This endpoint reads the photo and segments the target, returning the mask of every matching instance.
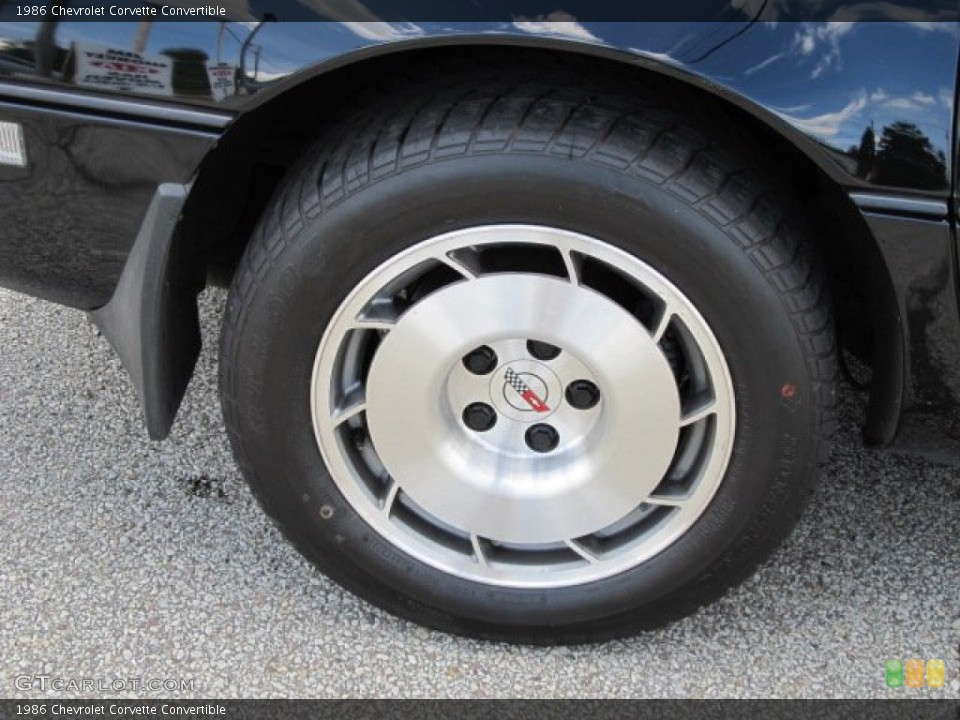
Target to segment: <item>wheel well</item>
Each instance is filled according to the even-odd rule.
[[[865,431],[868,442],[888,443],[895,433],[903,385],[902,366],[903,340],[892,281],[871,232],[845,191],[790,140],[735,103],[670,75],[610,59],[584,56],[574,52],[503,46],[448,46],[398,52],[363,60],[301,83],[238,119],[202,164],[183,215],[182,236],[200,251],[212,283],[227,284],[263,209],[286,172],[300,156],[304,147],[322,138],[325,129],[404,83],[428,82],[435,73],[451,73],[464,66],[493,62],[524,63],[537,60],[569,68],[572,82],[589,82],[591,75],[616,73],[632,84],[638,81],[667,87],[678,102],[695,103],[716,120],[762,151],[768,165],[805,207],[812,229],[811,240],[826,266],[841,350],[852,353],[873,370],[874,377]]]

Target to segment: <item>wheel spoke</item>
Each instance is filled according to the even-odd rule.
[[[564,542],[568,547],[581,557],[586,560],[591,564],[599,562],[599,557],[594,553],[590,551],[580,543],[574,540],[568,540]]]
[[[680,507],[688,500],[688,496],[666,496],[650,495],[644,502],[652,505],[674,507]]]
[[[651,334],[652,339],[654,343],[659,343],[670,324],[673,317],[674,313],[669,306],[665,306],[657,322],[657,326]]]
[[[395,480],[391,480],[389,488],[386,495],[381,502],[381,510],[385,515],[389,516],[391,512],[400,488],[399,483]]]
[[[476,279],[477,275],[464,264],[448,254],[438,255],[438,259],[451,268],[469,280]]]
[[[562,255],[568,277],[572,285],[580,285],[580,263],[573,255],[572,251],[561,247],[560,251]]]
[[[365,401],[361,400],[337,409],[333,412],[331,417],[334,427],[338,426],[360,413],[366,411],[366,405]]]
[[[711,397],[706,397],[698,402],[696,402],[690,407],[683,410],[680,422],[680,427],[684,427],[695,423],[716,412],[716,401]]]
[[[395,325],[395,321],[390,319],[357,317],[353,324],[353,329],[364,330],[371,330],[390,331]]]
[[[477,534],[471,534],[470,539],[473,550],[473,553],[478,563],[482,566],[487,566],[488,562],[486,555],[481,543],[480,538]]]

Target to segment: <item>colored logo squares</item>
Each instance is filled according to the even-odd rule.
[[[898,659],[891,659],[886,662],[885,670],[886,684],[890,688],[902,687],[904,680],[904,665],[902,661]]]
[[[946,671],[944,660],[937,659],[928,660],[925,665],[922,659],[911,658],[905,661],[898,659],[890,659],[885,662],[885,680],[888,687],[894,688],[901,687],[905,685],[910,688],[921,688],[925,685],[930,688],[944,688]]]
[[[938,659],[927,660],[926,673],[927,686],[931,688],[940,688],[944,687],[945,679],[945,661]]]
[[[919,659],[908,659],[905,664],[905,683],[907,687],[914,688],[919,688],[924,686],[924,662]]]

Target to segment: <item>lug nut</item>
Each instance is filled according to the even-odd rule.
[[[568,402],[573,408],[584,410],[594,407],[599,402],[600,396],[599,388],[592,382],[587,380],[575,380],[568,385],[566,389],[565,395]]]
[[[493,428],[497,421],[497,414],[493,407],[485,403],[477,402],[469,405],[464,409],[462,417],[465,425],[472,430],[479,432],[484,432]]]
[[[559,442],[559,436],[555,428],[550,425],[541,423],[530,426],[525,434],[525,439],[528,446],[532,450],[539,453],[546,453],[555,449]]]
[[[560,348],[545,342],[533,340],[527,340],[527,347],[528,353],[535,358],[542,361],[548,361],[553,359],[559,355],[561,351]]]
[[[488,346],[484,345],[475,349],[463,357],[462,361],[467,370],[472,373],[478,375],[485,375],[493,371],[497,366],[498,362],[498,358],[494,350]]]

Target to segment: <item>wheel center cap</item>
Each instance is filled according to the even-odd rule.
[[[490,382],[490,397],[498,413],[518,422],[530,423],[543,421],[555,412],[562,396],[562,384],[556,374],[543,364],[534,360],[517,360],[500,367],[493,373]]]
[[[366,419],[373,448],[392,479],[419,508],[451,526],[500,542],[549,543],[593,533],[622,518],[629,509],[638,507],[662,479],[673,457],[679,435],[680,401],[670,365],[646,329],[631,314],[601,294],[557,278],[501,274],[455,284],[431,294],[402,316],[381,342],[370,367],[366,388]],[[565,384],[577,379],[588,379],[601,389],[601,402],[587,410],[576,409],[565,400]],[[488,376],[469,372],[462,357],[482,345],[490,345],[505,362]],[[486,431],[475,431],[463,425],[462,410],[477,401],[493,405],[500,419]],[[548,452],[533,451],[526,441],[526,430],[539,422],[553,427],[560,443]],[[532,337],[563,350],[554,360],[521,359]],[[580,358],[592,358],[589,368]]]

